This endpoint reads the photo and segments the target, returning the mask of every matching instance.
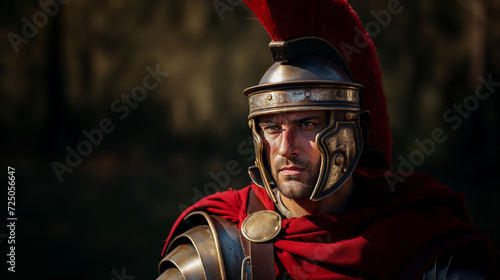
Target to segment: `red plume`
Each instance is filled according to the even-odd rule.
[[[282,41],[305,36],[314,36],[326,40],[339,51],[348,65],[356,83],[364,86],[362,94],[363,109],[370,111],[371,115],[371,120],[369,128],[369,146],[383,151],[390,165],[392,141],[386,104],[386,99],[383,92],[381,71],[377,56],[375,45],[356,14],[346,0],[315,0],[311,1],[297,0],[242,0],[249,10],[254,14],[269,34],[273,41]],[[387,172],[387,170],[382,170],[358,168],[356,172],[372,177],[377,177]]]

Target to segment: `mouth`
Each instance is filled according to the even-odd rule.
[[[295,166],[287,166],[280,169],[279,172],[282,176],[296,176],[301,174],[305,169],[301,167]]]

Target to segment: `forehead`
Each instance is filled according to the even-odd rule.
[[[313,119],[326,120],[327,118],[327,112],[325,111],[311,110],[309,111],[303,111],[287,112],[265,115],[263,115],[259,117],[259,122],[266,122],[270,121],[274,122],[278,122],[286,120],[290,121],[304,119]]]

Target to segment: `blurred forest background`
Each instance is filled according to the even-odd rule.
[[[98,0],[60,0],[59,11],[47,16],[38,1],[6,1],[0,12],[0,94],[1,167],[13,166],[16,170],[16,279],[118,279],[123,272],[138,279],[154,279],[163,243],[174,221],[182,209],[215,189],[226,190],[227,184],[236,189],[249,184],[245,169],[253,162],[247,122],[247,102],[241,90],[256,83],[273,61],[267,46],[270,40],[258,22],[242,6],[233,6],[237,1],[218,0],[148,1]],[[401,0],[403,11],[393,16],[374,38],[383,70],[394,141],[393,162],[396,171],[400,161],[418,148],[414,141],[429,138],[435,128],[443,128],[448,138],[416,169],[430,174],[454,190],[464,193],[474,224],[500,247],[500,192],[498,178],[500,167],[500,101],[497,90],[467,115],[456,129],[442,115],[473,95],[480,82],[478,77],[500,81],[500,0]],[[69,172],[63,173],[61,183],[52,166],[55,161],[65,165],[69,147],[76,150],[86,137],[82,132],[97,129],[105,117],[111,120],[115,130],[103,134],[103,140]],[[146,66],[170,74],[126,115],[112,110],[112,104],[124,106],[121,95],[129,95],[148,73]],[[351,4],[365,23],[376,21],[372,13],[387,9],[388,0],[351,0]],[[39,25],[34,35],[16,46],[9,41],[13,33],[23,37],[24,18]],[[2,276],[6,273],[7,229],[2,226],[0,239]],[[228,163],[237,164],[238,169],[224,178]]]

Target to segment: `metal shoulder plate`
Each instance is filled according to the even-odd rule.
[[[188,280],[193,279],[204,279],[208,280],[215,279],[240,279],[241,273],[241,265],[242,261],[245,257],[241,246],[238,227],[233,223],[225,219],[202,212],[197,211],[189,214],[175,230],[173,239],[167,247],[166,254],[159,265],[159,271],[160,275],[157,280],[176,279]]]
[[[471,245],[459,247],[453,250],[444,253],[426,270],[421,279],[424,280],[435,280],[460,279],[475,280],[498,279],[495,273],[491,260],[491,256],[488,248],[486,248],[480,244],[473,244]]]

